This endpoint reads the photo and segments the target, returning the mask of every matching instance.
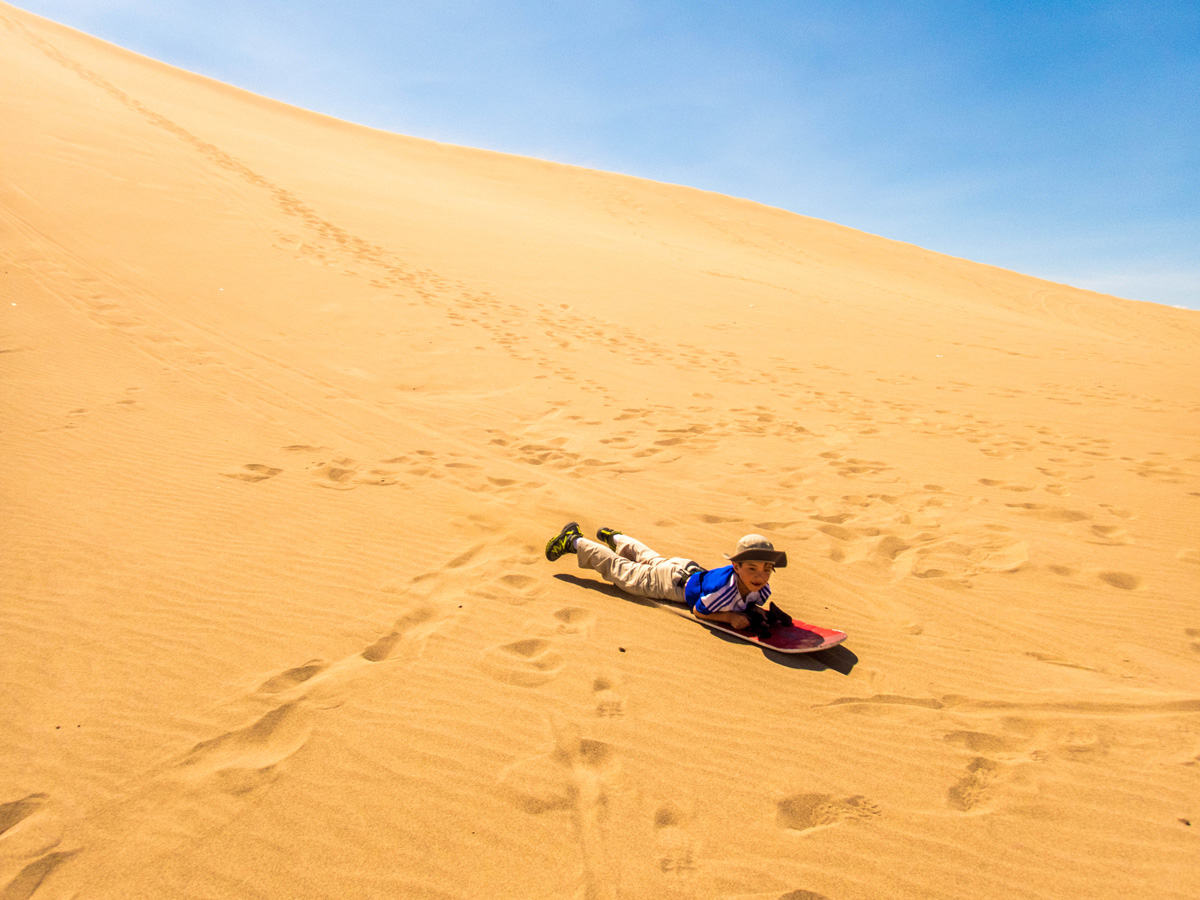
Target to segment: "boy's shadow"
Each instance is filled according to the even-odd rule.
[[[760,651],[765,658],[781,666],[793,669],[812,671],[831,669],[848,676],[858,661],[857,654],[841,645],[826,650],[802,654],[787,654],[760,647]],[[571,574],[561,573],[553,576],[557,580],[600,593],[612,598],[654,608],[674,608],[675,605],[626,594],[608,583],[582,578]],[[721,631],[713,629],[706,629],[714,636],[729,643],[743,645],[748,643]]]

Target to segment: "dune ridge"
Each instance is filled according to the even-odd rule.
[[[0,577],[0,897],[726,898],[733,899],[1192,897],[1200,812],[1200,449],[1200,316],[1057,285],[715,193],[377,132],[283,105],[144,58],[0,3],[0,277],[4,560]],[[787,659],[714,634],[663,605],[624,599],[567,559],[548,564],[541,547],[565,520],[622,528],[661,550],[714,565],[743,532],[763,532],[790,554],[772,583],[785,610],[851,635],[842,649]]]

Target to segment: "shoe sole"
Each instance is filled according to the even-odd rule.
[[[615,535],[621,532],[614,532],[606,537],[603,533],[604,529],[599,529],[596,534],[597,540],[603,543],[615,552],[616,551],[615,542]]]
[[[565,549],[555,552],[555,544],[568,534],[577,537],[583,537],[576,522],[571,522],[566,525],[555,538],[551,539],[547,544],[545,554],[547,559],[552,562],[556,561],[569,551]]]

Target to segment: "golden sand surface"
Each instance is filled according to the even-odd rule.
[[[377,132],[286,106],[159,64],[0,3],[0,447],[4,458],[0,616],[0,898],[31,898],[639,898],[749,900],[1195,898],[1200,856],[1200,314],[1077,290],[713,193]],[[744,532],[763,532],[791,557],[772,582],[778,603],[799,618],[850,633],[842,649],[788,658],[720,637],[663,604],[627,601],[567,558],[547,563],[543,545],[568,520],[620,529],[667,553],[715,565]]]

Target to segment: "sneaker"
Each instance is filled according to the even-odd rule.
[[[574,542],[576,538],[583,536],[577,522],[571,522],[564,526],[560,533],[547,543],[545,553],[547,559],[553,562],[565,554],[575,552]]]
[[[598,540],[602,542],[615,552],[616,551],[615,540],[615,535],[623,533],[618,530],[610,528],[604,527],[599,529],[596,534]]]

